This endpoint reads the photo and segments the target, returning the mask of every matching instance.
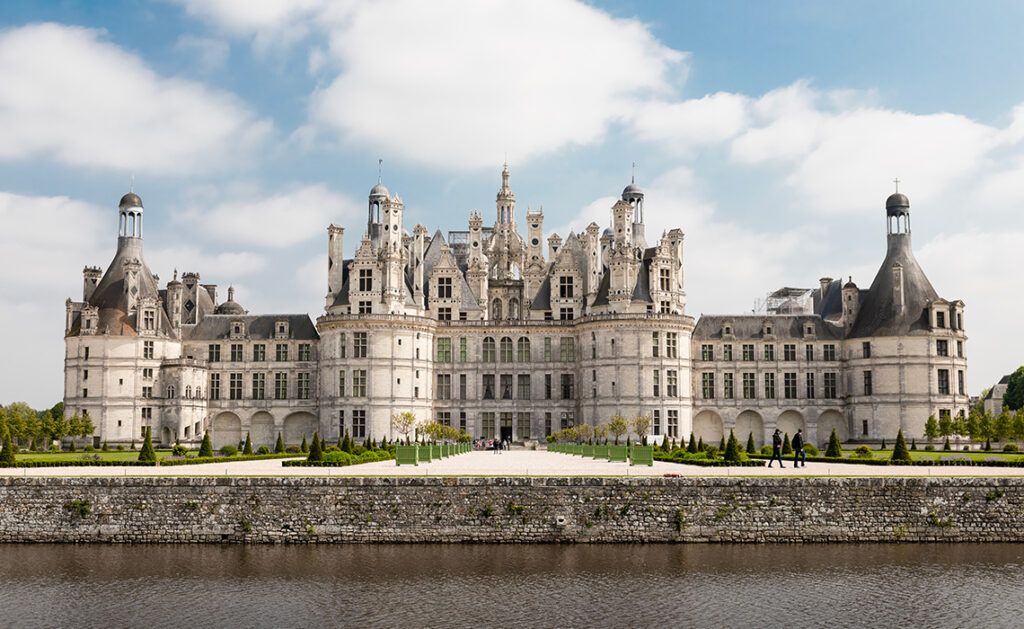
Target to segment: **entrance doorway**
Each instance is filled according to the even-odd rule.
[[[511,440],[513,435],[512,424],[513,413],[500,413],[500,440]]]

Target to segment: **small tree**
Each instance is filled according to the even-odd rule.
[[[646,438],[651,426],[651,420],[649,416],[643,415],[639,415],[630,420],[632,430],[637,436],[640,443],[646,445]]]
[[[946,452],[951,450],[950,442],[948,436],[946,436],[943,448]]]
[[[275,446],[274,453],[285,453],[285,446],[283,442],[282,434],[279,432]],[[204,442],[208,440],[208,436],[204,441]]]
[[[301,444],[300,449],[302,453],[307,453],[309,452],[309,448],[305,434],[303,432],[303,438]]]
[[[208,431],[206,431],[199,450],[198,457],[212,457],[213,455],[212,442],[211,444],[210,436]]]
[[[788,433],[788,432],[784,433],[784,438],[781,451],[781,455],[788,455],[793,453],[793,451]]]
[[[593,434],[599,444],[602,441],[606,441],[608,432],[609,431],[607,423],[599,423],[593,427]]]
[[[619,414],[615,414],[610,419],[608,423],[608,430],[615,438],[615,445],[618,445],[621,435],[628,433],[629,429],[628,420],[623,416]]]
[[[749,454],[754,454],[757,452],[754,437],[752,431],[748,434],[748,439],[746,445],[746,452]]]
[[[3,426],[2,445],[2,449],[0,449],[0,466],[5,467],[12,467],[16,465],[16,457],[14,447],[11,438],[9,429],[5,426]]]
[[[991,443],[990,439],[986,438],[985,446],[984,447],[985,451],[991,451]],[[949,450],[948,446],[946,449]]]
[[[886,440],[883,438],[882,437],[880,448],[880,450],[886,450],[887,448]]]
[[[138,457],[138,461],[143,462],[152,462],[154,463],[158,460],[152,444],[151,435],[151,428],[147,427],[143,445]]]
[[[410,411],[404,411],[404,412],[392,414],[391,423],[392,430],[396,433],[404,436],[407,444],[409,441],[409,435],[414,431],[417,420],[415,415]]]
[[[705,445],[701,436],[698,440],[697,447],[698,452],[703,452],[705,449]]]
[[[907,448],[901,428],[898,432],[895,446],[890,460],[894,462],[902,462],[909,463],[913,460]]]
[[[313,438],[312,444],[306,461],[315,462],[322,462],[324,459],[320,439],[318,432],[315,432]]]
[[[918,449],[916,443],[916,439],[912,439],[910,450],[915,451]]]
[[[841,444],[834,428],[833,428],[831,432],[828,445],[824,456],[832,458],[840,458],[842,454]]]
[[[349,433],[347,429],[346,429],[343,437],[341,443],[341,450],[348,453],[351,453],[353,449],[352,445],[352,441]]]
[[[693,433],[691,431],[689,442],[686,449],[688,453],[694,454],[699,451],[698,446]]]
[[[720,443],[718,447],[718,451],[720,452],[724,452],[726,445],[726,440],[724,434],[723,435],[722,439],[721,437]]]
[[[730,435],[724,450],[724,460],[728,463],[740,463],[742,459],[738,442],[735,437],[732,430],[730,430]]]
[[[930,440],[935,439],[940,436],[938,422],[934,415],[930,415],[925,424],[925,437]]]
[[[250,433],[247,431],[246,437],[242,451],[243,455],[252,455],[253,452]]]

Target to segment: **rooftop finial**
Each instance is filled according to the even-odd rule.
[[[635,183],[635,174],[636,164],[635,160],[632,164],[631,183]]]
[[[378,184],[382,184],[382,162],[383,162],[382,158],[378,158]]]
[[[130,186],[129,193],[133,193],[134,176],[133,172],[130,176]]]
[[[899,192],[898,187],[898,185],[900,181],[897,176],[897,178],[894,179],[893,182],[895,185],[895,192],[897,193]]]

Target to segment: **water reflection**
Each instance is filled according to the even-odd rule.
[[[0,625],[16,627],[117,626],[142,627],[284,627],[288,626],[431,627],[643,627],[775,625],[794,627],[856,627],[904,622],[916,626],[1009,626],[1018,623],[1024,545],[560,545],[514,546],[476,545],[226,546],[0,545]]]

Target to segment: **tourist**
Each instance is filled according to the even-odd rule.
[[[801,467],[801,460],[803,467],[806,467],[806,454],[804,448],[804,440],[802,434],[802,429],[799,428],[793,439],[791,444],[794,451],[794,467]]]
[[[782,438],[779,429],[776,429],[772,438],[772,456],[767,467],[772,467],[772,463],[777,459],[780,465],[780,468],[784,467],[781,456]]]

